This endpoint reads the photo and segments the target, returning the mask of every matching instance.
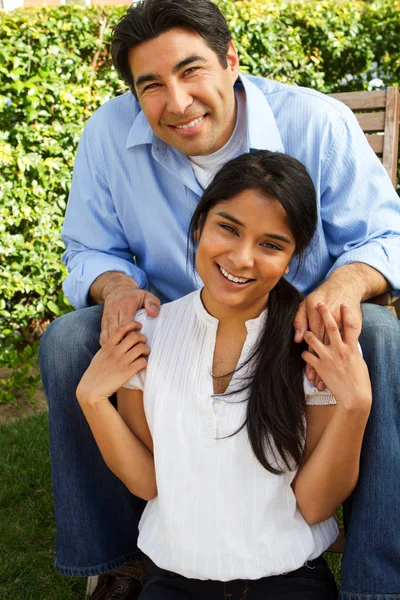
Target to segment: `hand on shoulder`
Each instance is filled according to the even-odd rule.
[[[123,273],[110,271],[102,274],[94,281],[90,289],[90,295],[96,303],[104,305],[101,327],[100,340],[100,345],[103,346],[107,341],[118,329],[134,322],[136,313],[143,307],[149,316],[153,317],[157,317],[160,307],[160,300],[151,293],[139,288],[133,279]]]
[[[367,367],[359,348],[358,341],[361,330],[361,322],[357,310],[346,304],[341,304],[340,310],[342,329],[341,335],[338,324],[327,304],[321,302],[316,306],[328,337],[328,345],[324,344],[312,331],[304,332],[304,338],[311,351],[303,351],[303,358],[324,382],[336,399],[338,407],[347,411],[356,411],[369,412],[372,400],[371,384]]]

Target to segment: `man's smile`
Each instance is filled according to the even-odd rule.
[[[184,121],[177,124],[170,124],[167,126],[172,129],[177,133],[181,135],[191,135],[198,132],[201,128],[208,114],[206,114],[193,118],[193,117],[185,122]]]
[[[190,121],[190,122],[183,124],[177,124],[172,126],[176,128],[179,129],[186,129],[192,127],[201,121],[204,117],[204,115]]]

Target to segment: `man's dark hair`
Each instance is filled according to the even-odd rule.
[[[216,54],[223,68],[227,67],[226,57],[229,43],[232,38],[225,19],[218,7],[209,0],[143,0],[130,7],[114,29],[114,33],[112,41],[112,55],[113,63],[119,75],[129,86],[135,97],[134,81],[128,61],[128,53],[130,49],[144,42],[152,39],[174,28],[188,28],[196,31]]]

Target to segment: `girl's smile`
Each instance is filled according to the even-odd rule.
[[[217,266],[220,272],[224,278],[225,279],[232,284],[236,284],[240,287],[242,287],[252,281],[253,281],[253,279],[236,276],[226,270],[220,265],[215,265]]]
[[[288,272],[288,264],[295,250],[295,241],[287,221],[287,215],[281,204],[274,198],[263,194],[259,191],[250,189],[241,192],[231,199],[217,204],[210,210],[199,234],[199,240],[196,258],[196,267],[205,287],[202,294],[203,301],[208,311],[216,317],[223,311],[225,316],[228,308],[231,317],[237,314],[245,320],[256,317],[264,310],[270,291],[284,274]]]

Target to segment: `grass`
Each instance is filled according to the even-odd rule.
[[[68,578],[57,574],[54,568],[54,550],[55,528],[53,512],[53,501],[48,447],[47,414],[42,414],[1,426],[0,433],[0,598],[7,600],[84,600],[85,580],[80,578]]]
[[[53,512],[53,500],[48,446],[47,415],[44,413],[1,426],[0,431],[0,598],[7,600],[84,600],[85,580],[81,578],[71,578],[58,575],[53,566],[55,557],[54,550],[55,528]],[[326,554],[337,581],[340,581],[340,555]]]
[[[341,578],[340,574],[341,570],[341,564],[342,556],[341,554],[333,553],[327,552],[329,553],[325,553],[324,557],[333,573],[338,587],[340,590],[340,584]],[[337,510],[336,517],[338,522],[342,523],[342,511],[341,507]]]

